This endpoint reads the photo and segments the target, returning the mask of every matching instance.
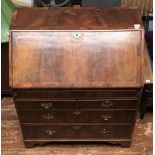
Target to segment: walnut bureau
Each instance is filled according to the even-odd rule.
[[[32,147],[37,144],[41,145],[51,142],[104,142],[114,144],[120,144],[124,147],[130,147],[136,119],[136,112],[140,100],[143,87],[143,37],[144,31],[138,9],[114,8],[105,9],[101,8],[54,8],[50,9],[28,8],[19,8],[14,12],[10,28],[9,73],[9,81],[13,91],[14,101],[23,134],[24,142],[26,147]]]

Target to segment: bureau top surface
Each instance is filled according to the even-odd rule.
[[[139,24],[142,26],[141,18],[139,12],[139,10],[134,8],[129,9],[125,8],[110,8],[106,9],[104,8],[86,7],[78,8],[64,7],[66,8],[19,8],[14,12],[12,20],[10,27],[11,30],[94,30],[123,29],[134,29],[134,24]]]

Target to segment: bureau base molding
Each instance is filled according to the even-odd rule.
[[[93,143],[97,143],[95,144],[101,143],[115,145],[120,145],[125,148],[129,148],[131,144],[132,139],[122,139],[118,140],[117,138],[117,140],[111,139],[68,139],[66,140],[62,139],[64,140],[60,139],[52,139],[48,140],[24,140],[25,147],[28,148],[33,148],[35,146],[39,146],[37,145],[42,146],[48,144],[53,144],[51,143],[56,144],[83,144],[88,143],[86,144],[90,143],[88,144]]]

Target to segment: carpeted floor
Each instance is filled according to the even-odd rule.
[[[3,98],[1,105],[2,105],[2,138],[2,155],[152,155],[153,149],[153,140],[152,135],[153,135],[152,131],[153,125],[152,120],[153,122],[152,116],[153,116],[151,112],[146,113],[146,114],[143,120],[140,120],[138,115],[134,132],[133,139],[132,143],[130,148],[123,148],[120,146],[115,146],[104,144],[71,144],[51,144],[43,146],[37,146],[33,148],[29,149],[25,148],[23,142],[22,135],[17,117],[15,109],[12,98]]]

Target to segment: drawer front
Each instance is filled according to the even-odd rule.
[[[60,100],[42,101],[35,101],[29,100],[31,101],[25,100],[17,100],[16,103],[16,107],[19,111],[22,110],[26,111],[27,110],[40,110],[57,109],[76,109],[74,108],[83,109],[136,109],[138,105],[138,100],[134,99],[104,99],[100,100],[64,100]]]
[[[21,111],[19,112],[21,120],[24,123],[133,123],[135,122],[136,112],[135,110],[121,110],[115,111],[117,110],[109,111],[105,111],[97,110],[99,111],[93,110],[95,111],[76,110],[72,111],[66,110],[56,110],[54,111]]]
[[[79,109],[137,109],[138,104],[139,100],[135,99],[105,99],[101,100],[78,100],[77,107]]]
[[[21,98],[25,98],[42,99],[90,99],[95,98],[93,99],[102,98],[110,98],[114,97],[118,98],[127,97],[127,98],[132,97],[136,98],[140,97],[140,89],[136,88],[138,89],[74,89],[76,90],[70,89],[66,90],[68,89],[63,90],[61,89],[52,89],[46,90],[48,89],[32,90],[16,90],[14,94],[14,95],[17,99]]]
[[[131,125],[23,125],[23,129],[24,139],[48,139],[52,140],[57,139],[75,139],[73,138],[80,139],[88,138],[97,139],[97,138],[100,139],[104,138],[111,139],[127,139],[131,138],[133,126]]]
[[[16,103],[16,107],[19,111],[22,110],[26,111],[27,110],[42,110],[57,109],[71,109],[75,108],[76,103],[75,100],[63,100],[59,101],[61,100],[43,101],[45,100],[41,101],[26,101],[22,100],[22,101],[17,100]]]

